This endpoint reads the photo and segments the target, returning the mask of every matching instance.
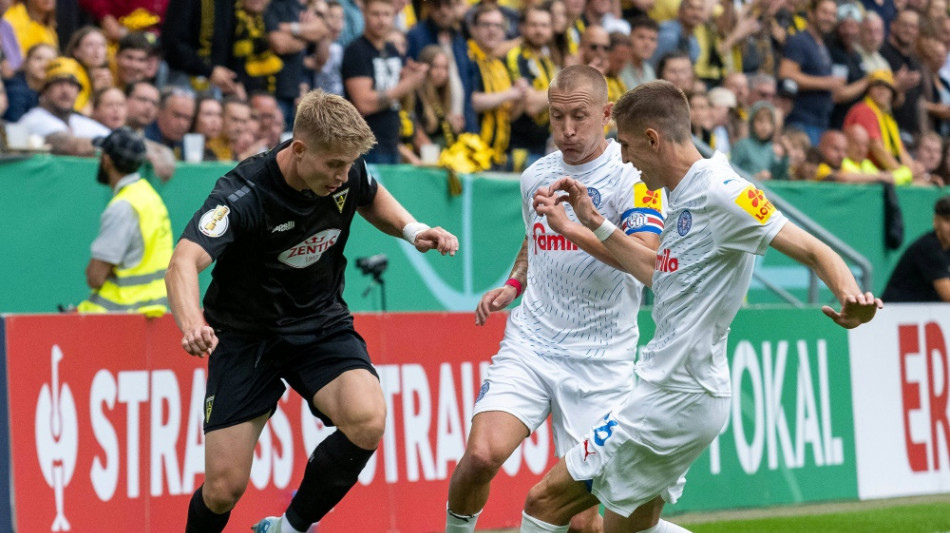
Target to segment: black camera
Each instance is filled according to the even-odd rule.
[[[365,275],[379,276],[385,271],[388,265],[388,257],[384,254],[377,254],[372,256],[359,258],[356,259],[356,265],[362,272]]]

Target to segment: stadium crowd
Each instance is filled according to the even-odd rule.
[[[636,85],[658,78],[671,81],[689,95],[694,136],[729,157],[733,165],[760,179],[790,179],[930,185],[950,184],[950,19],[947,0],[487,0],[475,4],[464,0],[185,0],[0,0],[0,108],[4,148],[42,147],[59,154],[94,156],[93,139],[125,125],[148,138],[148,160],[161,178],[170,177],[178,160],[238,160],[277,145],[290,135],[297,101],[315,87],[347,97],[367,120],[378,142],[367,158],[369,162],[454,165],[449,149],[463,143],[493,170],[519,171],[553,149],[545,93],[558,69],[580,63],[596,67],[607,78],[611,102]]]

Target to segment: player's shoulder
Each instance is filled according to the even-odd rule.
[[[726,201],[732,201],[749,188],[756,189],[753,184],[736,173],[723,154],[717,152],[713,157],[700,162],[697,169],[698,179],[694,181],[706,191],[707,196],[713,199],[720,199]]]
[[[524,183],[532,183],[546,179],[553,175],[560,175],[564,174],[563,160],[561,151],[557,150],[542,157],[533,163],[521,173],[521,181]]]

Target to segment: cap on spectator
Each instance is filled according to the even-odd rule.
[[[850,2],[846,2],[838,6],[837,13],[837,22],[840,23],[849,18],[857,22],[862,22],[864,15],[860,6]]]
[[[64,57],[57,57],[50,61],[46,67],[44,84],[43,89],[45,90],[51,83],[62,80],[72,81],[77,87],[81,87],[79,80],[80,65],[75,59]]]
[[[711,105],[732,108],[737,108],[738,104],[736,95],[729,89],[722,87],[716,87],[708,91],[707,96]]]
[[[935,204],[934,211],[935,215],[942,216],[950,216],[950,195],[941,197]]]
[[[146,147],[143,138],[127,127],[123,127],[113,130],[107,137],[98,137],[93,140],[93,144],[110,157],[114,167],[120,172],[128,174],[137,171],[146,158]]]
[[[789,78],[779,79],[777,86],[776,96],[783,98],[790,99],[796,98],[798,91],[798,86],[796,82]]]
[[[894,78],[892,73],[890,70],[882,69],[873,70],[869,75],[868,88],[869,88],[875,85],[882,85],[887,87],[891,90],[893,98],[897,98],[897,91],[895,87]]]

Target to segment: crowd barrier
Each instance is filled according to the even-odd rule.
[[[348,265],[345,298],[354,311],[381,310],[384,292],[389,311],[470,311],[485,291],[504,282],[524,235],[518,180],[513,176],[462,176],[463,190],[460,196],[449,196],[445,170],[404,166],[374,167],[374,173],[421,221],[444,227],[460,237],[461,249],[455,258],[419,254],[406,242],[383,235],[357,216],[347,248]],[[88,295],[84,274],[91,243],[97,233],[99,218],[111,192],[95,182],[95,160],[41,155],[23,161],[0,164],[0,209],[6,220],[0,266],[0,312],[55,312],[60,305],[76,304]],[[766,185],[868,258],[874,267],[874,290],[880,293],[900,252],[884,249],[883,193],[880,186],[789,182],[774,182]],[[172,181],[154,184],[168,206],[174,234],[178,235],[212,188],[216,179],[231,167],[225,163],[180,164]],[[950,193],[950,189],[909,187],[898,190],[905,224],[904,247],[932,226],[932,206],[938,195]],[[805,301],[809,281],[805,270],[775,251],[758,260],[757,269],[770,281],[785,288]],[[390,261],[382,287],[374,285],[354,267],[355,258],[385,253]],[[776,296],[755,283],[749,293],[748,303],[778,303]],[[557,235],[529,234],[531,246],[557,245]],[[210,279],[207,271],[201,278],[204,288]],[[823,291],[822,301],[830,299],[830,293]]]
[[[950,492],[950,361],[948,357],[950,314],[945,304],[887,306],[872,323],[849,331],[837,327],[817,309],[741,309],[733,324],[728,347],[734,392],[730,419],[720,435],[689,471],[685,495],[668,513]],[[0,410],[0,475],[11,483],[0,486],[1,530],[21,533],[101,530],[104,522],[144,533],[181,532],[190,494],[202,482],[205,360],[188,356],[180,349],[180,335],[169,315],[155,320],[129,315],[5,315],[0,323],[0,391],[6,389],[7,409]],[[319,532],[405,533],[441,531],[449,477],[464,448],[473,403],[489,360],[503,334],[505,315],[494,315],[485,327],[475,327],[472,313],[357,313],[355,326],[365,338],[380,375],[388,410],[386,436],[352,492],[319,526]],[[233,513],[228,531],[242,531],[262,516],[281,514],[301,477],[306,455],[331,431],[316,421],[294,393],[288,392],[262,434],[247,492]],[[488,529],[517,526],[525,493],[555,460],[549,430],[545,425],[515,453],[499,474],[478,527]],[[642,342],[650,338],[654,329],[647,311],[639,313]]]

